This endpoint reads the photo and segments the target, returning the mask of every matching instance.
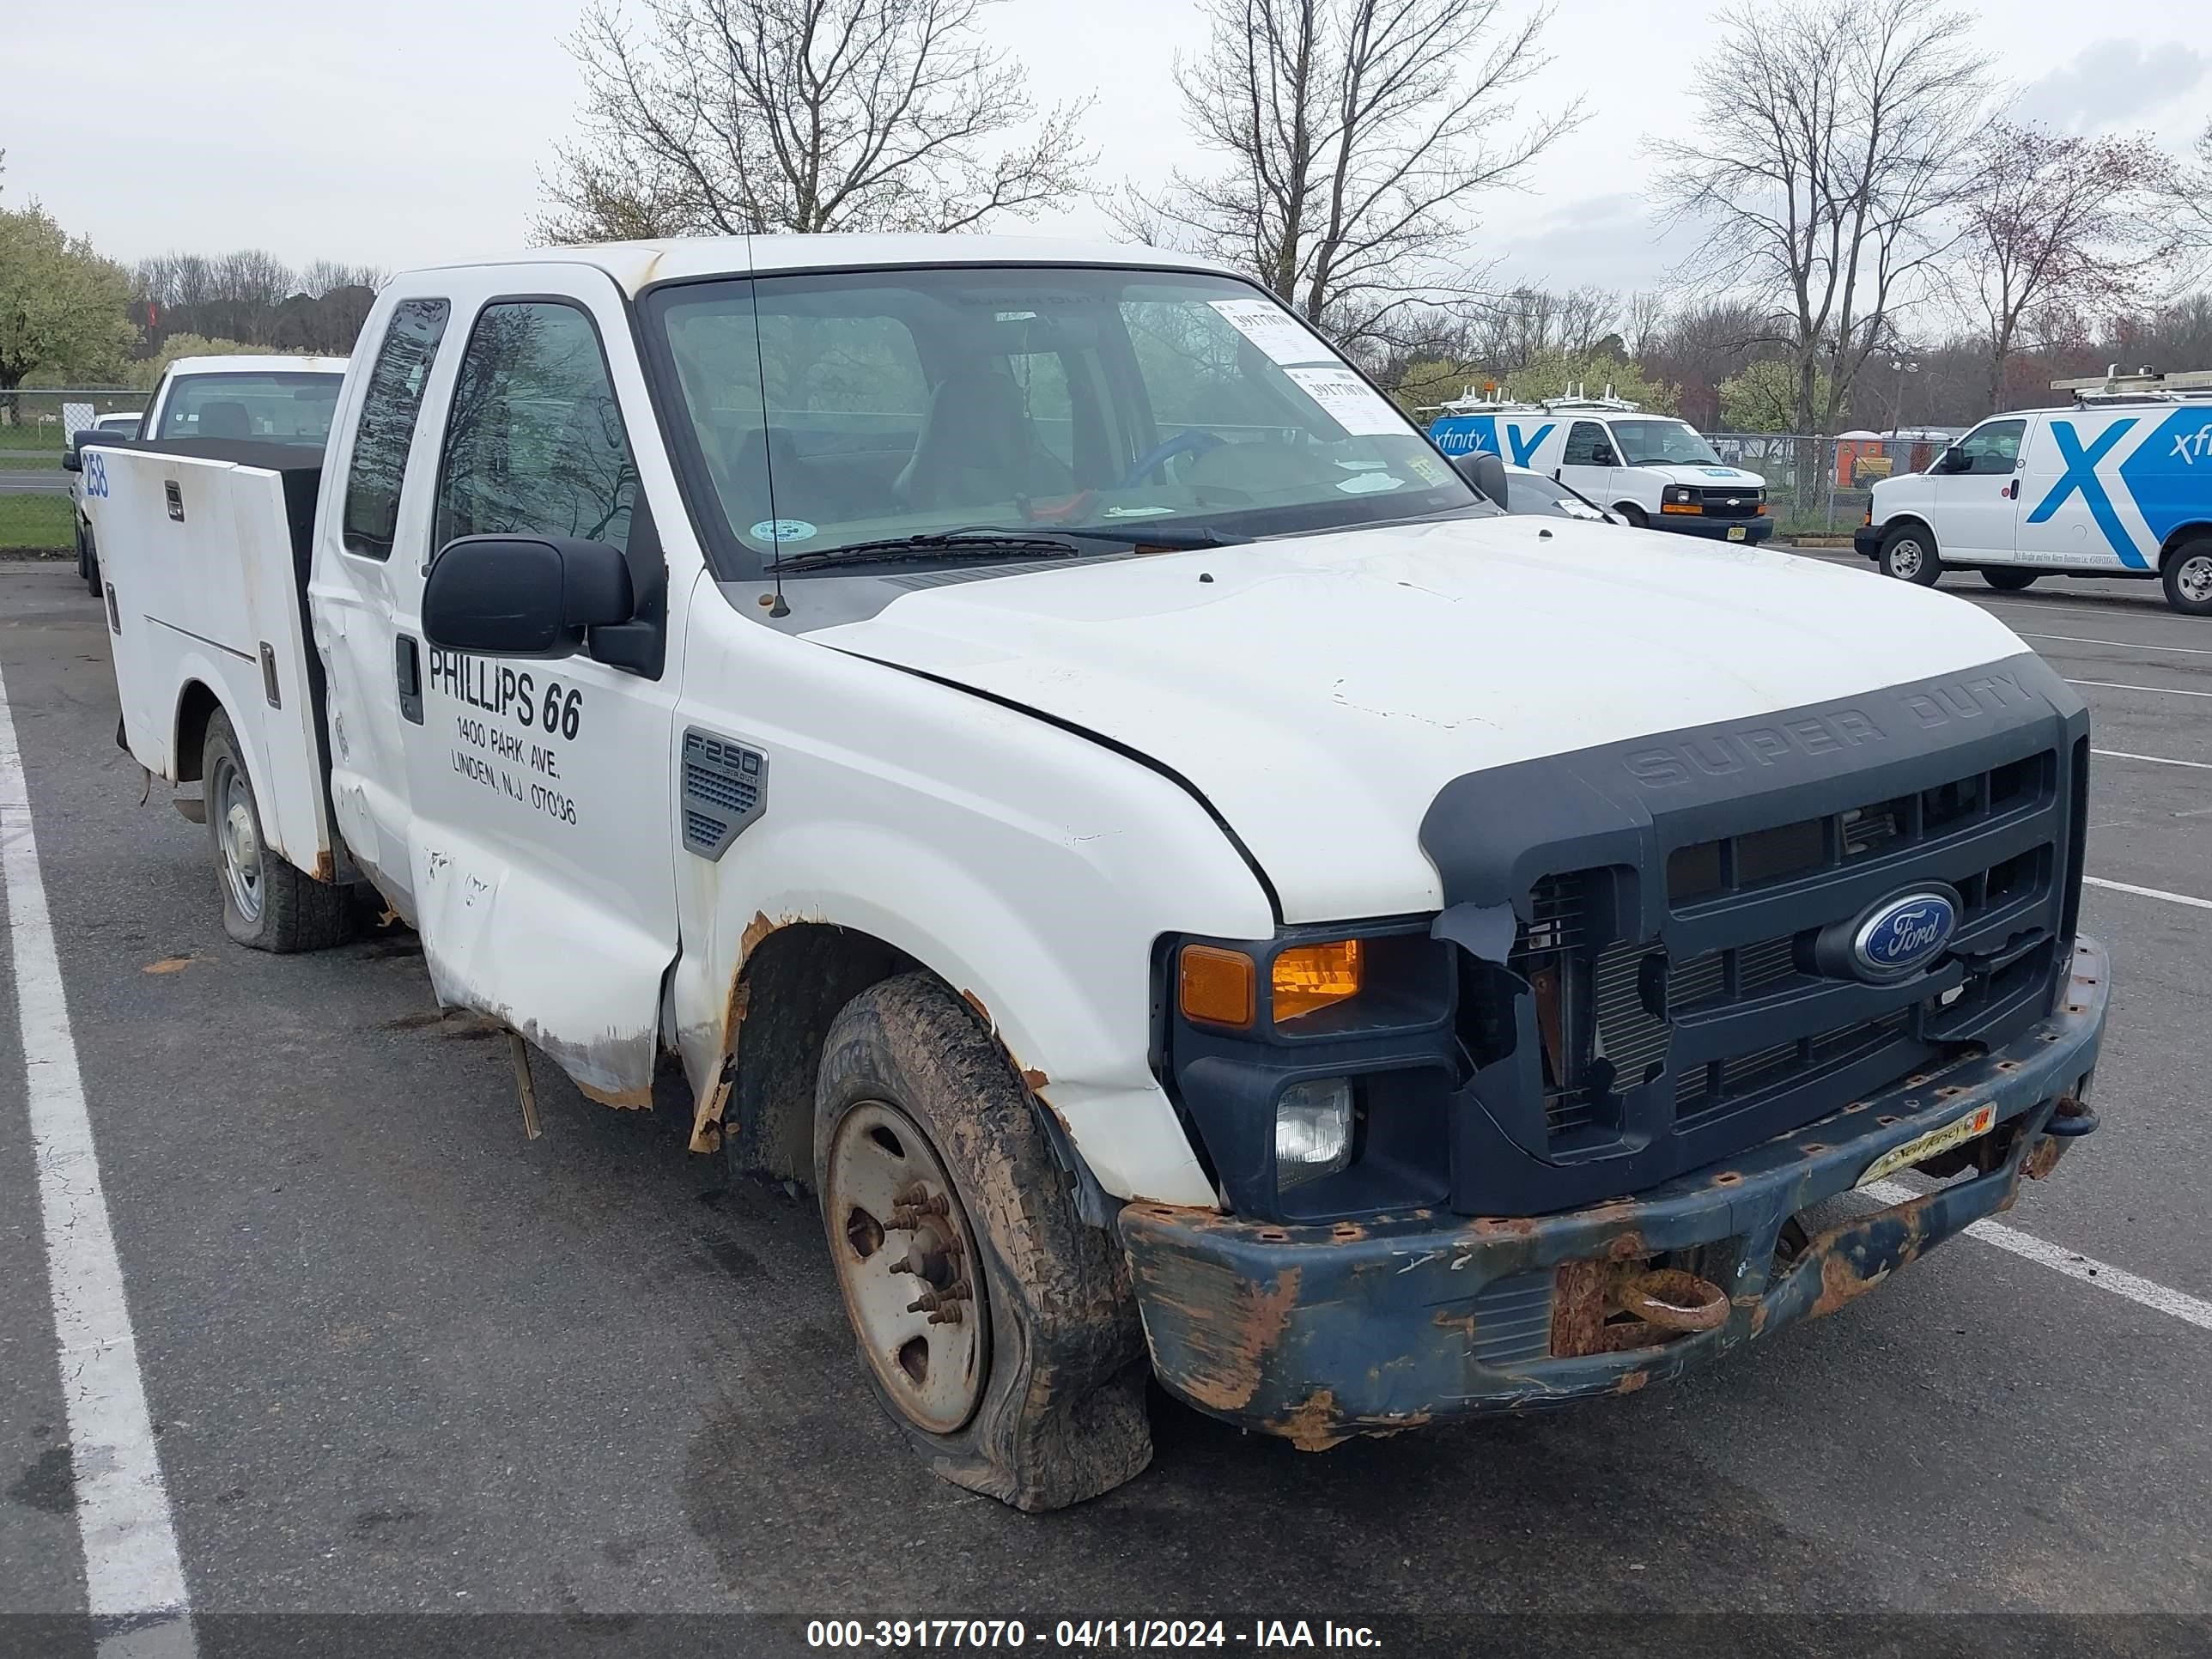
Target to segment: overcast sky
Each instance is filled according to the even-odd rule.
[[[115,258],[258,245],[295,264],[320,258],[394,268],[520,245],[538,198],[538,171],[574,118],[580,81],[563,46],[582,0],[105,0],[88,7],[0,0],[0,52],[9,66],[0,100],[1,204],[35,198]],[[1680,133],[1686,124],[1674,87],[1716,34],[1706,8],[1692,0],[1560,0],[1546,42],[1553,61],[1524,94],[1524,113],[1586,97],[1591,118],[1541,161],[1528,191],[1486,198],[1481,243],[1509,275],[1562,286],[1593,282],[1627,289],[1656,283],[1676,255],[1647,214],[1645,138]],[[1982,0],[1985,40],[2026,113],[2073,130],[2142,129],[2179,150],[2212,112],[2212,42],[2201,0]],[[1006,0],[987,15],[994,40],[1024,63],[1041,101],[1095,94],[1087,136],[1101,153],[1100,180],[1158,180],[1188,154],[1169,70],[1200,42],[1192,0]],[[1079,204],[1038,227],[1083,234],[1103,229],[1095,209]]]

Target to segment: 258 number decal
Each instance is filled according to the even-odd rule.
[[[574,688],[565,690],[555,682],[548,682],[539,711],[538,726],[550,736],[556,733],[565,738],[573,739],[577,736],[580,720],[581,691]],[[526,708],[523,724],[530,724]]]
[[[105,470],[104,454],[96,450],[86,454],[83,460],[83,494],[88,497],[107,498],[111,493]]]

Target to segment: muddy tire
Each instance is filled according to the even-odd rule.
[[[317,881],[286,861],[267,845],[251,777],[228,714],[219,708],[210,718],[202,752],[201,781],[227,934],[248,947],[280,954],[328,949],[353,937],[354,909],[345,888]]]
[[[1932,586],[1938,581],[1944,569],[1932,533],[1917,524],[1902,524],[1890,530],[1882,543],[1877,565],[1883,574],[1916,585]]]
[[[930,974],[909,973],[877,983],[852,1000],[831,1024],[817,1079],[814,1173],[840,1288],[871,1389],[919,1455],[940,1478],[1031,1512],[1065,1507],[1110,1490],[1139,1473],[1151,1457],[1145,1345],[1120,1249],[1109,1235],[1077,1219],[1069,1185],[1035,1117],[1036,1106],[1003,1050],[961,998]],[[946,1305],[959,1310],[957,1321],[933,1320]],[[936,1304],[925,1312],[907,1306],[907,1297]]]
[[[1628,527],[1648,528],[1650,524],[1649,516],[1640,506],[1633,503],[1624,502],[1617,504],[1612,510]]]
[[[2169,607],[2184,615],[2212,617],[2212,538],[2199,538],[2178,547],[2166,562],[2163,575],[2164,589]]]
[[[1979,573],[1989,587],[2002,592],[2022,592],[2033,586],[2041,573],[2014,567],[1984,567]]]

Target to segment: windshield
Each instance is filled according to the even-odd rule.
[[[1509,510],[1516,514],[1555,516],[1606,522],[1606,514],[1573,488],[1535,472],[1508,474]]]
[[[180,376],[173,381],[163,406],[157,439],[213,438],[320,446],[327,441],[341,381],[340,374],[326,372],[269,371],[247,373],[210,373]]]
[[[1644,419],[1640,420],[1614,420],[1610,425],[1626,465],[1721,465],[1720,459],[1706,439],[1685,422],[1669,419]]]
[[[646,300],[647,343],[678,404],[670,422],[693,489],[715,507],[708,524],[726,574],[751,574],[763,562],[947,531],[1112,531],[1076,543],[1081,555],[1108,554],[1145,536],[1244,538],[1489,509],[1405,416],[1342,362],[1324,342],[1251,287],[1229,278],[1130,269],[1000,268],[896,270],[720,281],[658,289]]]

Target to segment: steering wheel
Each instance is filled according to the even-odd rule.
[[[1158,445],[1139,461],[1127,475],[1113,488],[1132,489],[1165,463],[1179,455],[1199,454],[1222,445],[1225,441],[1210,431],[1188,430]]]

